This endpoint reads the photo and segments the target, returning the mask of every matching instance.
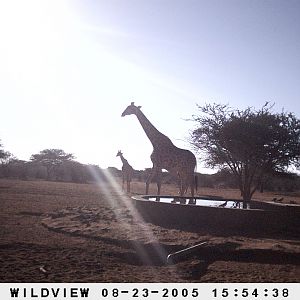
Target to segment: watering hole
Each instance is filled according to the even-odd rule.
[[[222,232],[222,234],[227,234],[231,232],[241,233],[250,232],[257,234],[261,232],[261,228],[264,228],[264,234],[271,232],[298,234],[299,223],[300,207],[252,200],[244,210],[242,201],[238,200],[222,198],[216,198],[205,196],[192,198],[167,195],[142,195],[132,197],[135,206],[141,215],[146,221],[163,227],[198,232],[202,230],[216,232]]]
[[[238,200],[215,199],[213,199],[194,198],[194,201],[190,201],[191,199],[186,197],[154,196],[144,196],[143,199],[151,201],[155,201],[164,203],[183,204],[187,204],[199,206],[228,208],[232,208],[239,209],[243,208],[242,202]],[[248,203],[246,209],[249,209],[250,207]]]

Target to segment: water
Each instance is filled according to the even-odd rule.
[[[196,198],[196,203],[192,204],[198,206],[216,207],[233,208],[242,208],[242,204],[240,201],[226,200],[218,200],[204,199]],[[170,197],[158,197],[159,201],[165,203],[174,203],[174,202],[174,198]],[[189,198],[187,198],[183,197],[183,198],[175,198],[176,201],[175,203],[178,204],[189,204]],[[157,197],[144,197],[147,199],[151,201],[157,201]],[[180,199],[182,200],[182,203],[180,203]]]

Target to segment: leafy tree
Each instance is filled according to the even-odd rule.
[[[2,165],[5,165],[11,162],[11,161],[16,160],[16,158],[13,154],[8,151],[3,151],[3,153],[1,155],[0,161]]]
[[[0,164],[1,172],[2,176],[7,177],[11,176],[10,167],[11,162],[12,162],[17,159],[16,158],[13,154],[8,151],[3,151],[0,158]]]
[[[262,181],[264,176],[276,171],[286,171],[290,165],[299,163],[300,151],[300,120],[295,117],[292,113],[280,112],[282,113],[272,113],[272,107],[267,102],[261,109],[257,110],[250,107],[244,110],[232,109],[228,105],[212,104],[207,104],[203,106],[198,106],[201,114],[193,117],[197,127],[193,131],[191,135],[191,142],[204,156],[204,160],[207,166],[229,169],[234,175],[237,180],[245,206],[250,200]]]
[[[52,173],[56,173],[55,172],[60,165],[64,162],[72,160],[74,158],[73,154],[69,154],[64,152],[64,150],[58,149],[46,149],[41,151],[37,154],[33,154],[30,159],[34,163],[39,163],[46,167],[47,173],[47,179],[49,180],[51,177]]]
[[[1,149],[3,146],[1,143],[1,139],[0,141],[0,158],[1,160],[5,155],[5,153],[3,149]]]
[[[10,176],[10,170],[9,165],[12,161],[16,160],[16,158],[13,154],[8,151],[3,151],[5,150],[1,149],[3,147],[1,143],[0,144],[0,172],[2,176],[6,177]]]

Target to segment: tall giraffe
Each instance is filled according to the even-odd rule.
[[[191,151],[176,147],[169,138],[157,130],[141,111],[141,106],[135,106],[133,101],[124,111],[121,116],[123,116],[135,114],[153,147],[153,151],[151,155],[153,166],[151,173],[147,179],[146,184],[146,194],[148,194],[149,189],[149,185],[155,174],[157,178],[158,195],[160,194],[161,186],[161,174],[163,168],[176,177],[178,176],[180,181],[180,194],[182,197],[190,186],[192,197],[194,197],[195,181],[194,173],[196,166],[196,159],[194,155]]]
[[[134,170],[130,164],[128,162],[123,156],[122,152],[119,150],[116,156],[118,157],[119,156],[123,164],[122,169],[122,188],[124,191],[124,184],[126,180],[127,186],[127,193],[130,193],[130,186],[133,175]]]

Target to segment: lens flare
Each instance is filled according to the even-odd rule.
[[[103,173],[107,182],[108,182],[109,186],[107,186],[93,168],[90,168],[90,171],[93,177],[97,184],[105,194],[105,199],[110,203],[108,203],[112,208],[116,218],[118,220],[120,228],[124,229],[134,236],[133,226],[130,224],[124,221],[120,214],[120,209],[113,209],[121,205],[125,206],[127,210],[129,210],[135,221],[135,226],[139,226],[139,233],[143,235],[143,240],[149,245],[151,245],[151,250],[153,250],[153,257],[158,257],[160,262],[166,262],[166,258],[168,254],[162,246],[154,235],[150,227],[144,221],[142,217],[135,207],[133,203],[129,197],[124,194],[119,184],[115,178],[110,172],[109,170],[104,170]],[[128,241],[130,245],[136,252],[143,264],[148,265],[153,265],[153,260],[150,254],[145,249],[145,242],[141,242],[137,239],[133,239]]]

